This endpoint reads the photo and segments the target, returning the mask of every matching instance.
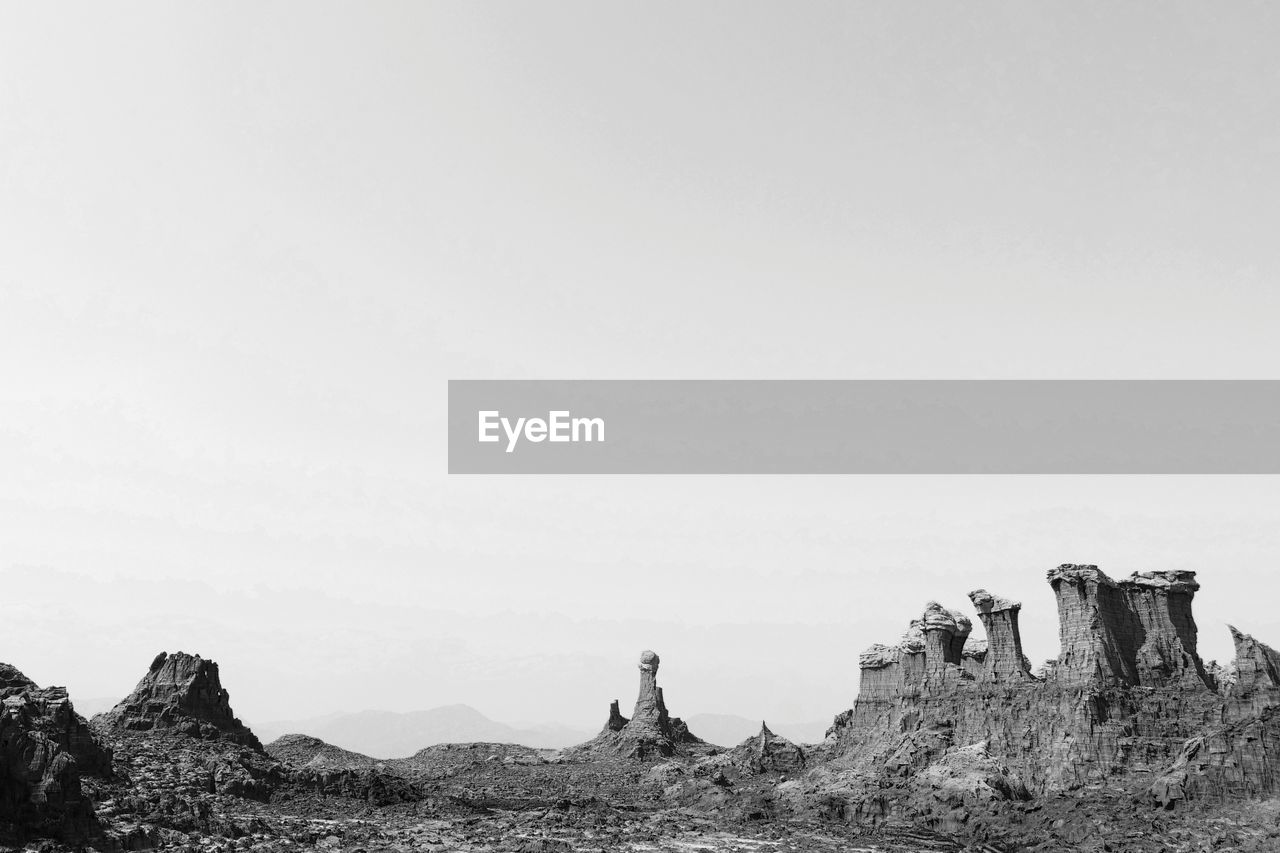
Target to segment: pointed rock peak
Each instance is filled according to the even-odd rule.
[[[791,773],[805,769],[806,757],[802,749],[791,741],[772,732],[768,727],[766,722],[762,720],[760,733],[748,738],[729,753],[731,762],[752,773]]]
[[[261,751],[262,747],[255,735],[235,717],[230,705],[228,692],[222,687],[217,662],[182,652],[170,653],[162,652],[152,662],[147,672],[131,694],[102,716],[103,725],[113,728],[136,731],[174,729],[196,737],[231,741]]]

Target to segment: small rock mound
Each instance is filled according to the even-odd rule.
[[[932,827],[947,832],[963,832],[973,812],[986,810],[991,804],[1006,801],[1023,801],[1031,799],[1031,794],[1021,778],[1004,763],[990,755],[986,741],[948,749],[943,756],[912,778],[911,783],[915,791],[918,810]]]
[[[284,763],[297,768],[336,769],[363,769],[377,767],[381,762],[371,757],[332,745],[319,738],[301,734],[286,734],[266,745],[265,750],[268,755]]]
[[[109,728],[130,731],[175,730],[198,738],[233,742],[263,752],[263,747],[255,735],[234,715],[229,702],[229,693],[221,686],[217,662],[181,652],[170,654],[162,651],[153,661],[148,671],[131,694],[109,711],[95,718],[95,724]]]
[[[806,762],[804,751],[793,742],[772,732],[762,720],[760,733],[744,741],[730,752],[730,761],[754,773],[780,773],[789,774],[799,772],[805,768]]]

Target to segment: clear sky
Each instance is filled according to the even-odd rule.
[[[1280,644],[1275,572],[1280,555],[1280,481],[1274,478],[449,478],[445,473],[445,381],[450,378],[1280,378],[1280,241],[1280,8],[1270,4],[1094,3],[224,3],[4,4],[0,32],[0,659],[86,699],[127,693],[157,651],[183,649],[219,659],[237,711],[251,721],[366,708],[405,710],[464,701],[499,719],[603,724],[609,699],[634,696],[637,652],[656,648],[671,709],[806,721],[836,714],[853,701],[860,649],[895,637],[932,597],[958,608],[975,586],[1023,599],[1027,651],[1038,661],[1056,654],[1056,622],[1044,572],[1061,561],[1096,562],[1114,576],[1151,568],[1196,568],[1204,585],[1197,607],[1206,657],[1229,657],[1226,621]]]

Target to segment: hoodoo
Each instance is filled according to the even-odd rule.
[[[975,807],[998,814],[991,802],[1054,794],[1117,779],[1157,779],[1149,793],[1168,808],[1180,801],[1275,794],[1280,782],[1280,712],[1280,653],[1232,628],[1237,658],[1231,667],[1206,669],[1198,654],[1192,599],[1199,586],[1192,571],[1144,571],[1117,582],[1092,565],[1064,564],[1046,573],[1057,602],[1061,651],[1040,676],[1033,674],[1023,652],[1018,622],[1021,604],[980,589],[969,595],[987,636],[985,640],[967,638],[967,619],[932,601],[895,646],[874,645],[860,656],[861,685],[854,707],[836,718],[826,745],[851,768],[829,792],[843,800],[842,813],[859,822],[934,811],[942,803],[954,811],[936,817],[942,826]],[[985,804],[967,792],[985,790]],[[962,779],[963,785],[940,785],[944,779]]]
[[[986,640],[982,647],[982,678],[994,682],[1002,682],[1031,678],[1031,670],[1022,648],[1018,619],[1021,603],[1000,597],[979,588],[969,594],[986,634]]]
[[[701,740],[692,734],[682,719],[669,716],[662,690],[657,684],[657,674],[661,659],[655,652],[647,650],[641,653],[639,664],[640,681],[638,694],[631,719],[621,716],[618,700],[611,702],[609,718],[600,734],[582,747],[593,750],[605,749],[625,756],[641,758],[653,755],[670,756],[680,751],[681,746],[703,744]]]

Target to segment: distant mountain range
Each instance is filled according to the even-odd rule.
[[[425,747],[443,743],[488,742],[514,743],[537,748],[560,748],[589,740],[596,732],[555,724],[539,724],[519,727],[492,720],[471,706],[456,704],[421,711],[399,712],[369,710],[352,713],[339,713],[308,719],[254,723],[250,726],[264,744],[284,734],[304,734],[319,738],[332,745],[380,759],[408,757]]]
[[[531,747],[556,749],[582,743],[598,732],[559,724],[512,725],[492,720],[471,706],[456,704],[421,711],[401,712],[370,710],[351,713],[338,713],[307,719],[251,723],[251,727],[262,743],[268,743],[285,734],[304,734],[319,738],[332,745],[380,759],[405,758],[426,747],[443,743],[493,742],[518,744]],[[733,746],[759,732],[761,722],[733,715],[699,714],[685,719],[691,731],[706,741],[723,746]],[[829,720],[802,724],[770,723],[770,728],[779,734],[802,743],[822,741]]]

